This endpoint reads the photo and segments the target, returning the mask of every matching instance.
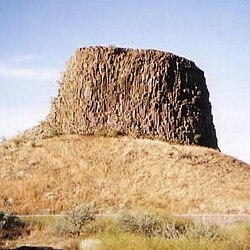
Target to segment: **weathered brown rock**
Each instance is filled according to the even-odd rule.
[[[193,62],[170,53],[154,50],[138,50],[111,47],[91,47],[78,49],[69,61],[60,86],[57,98],[53,101],[51,110],[46,120],[39,128],[45,136],[52,130],[62,134],[74,133],[83,134],[94,134],[104,131],[108,133],[135,134],[139,137],[150,138],[159,138],[169,141],[175,141],[185,144],[197,144],[217,149],[217,140],[211,112],[211,105],[209,101],[209,94],[206,84],[203,71],[196,67]]]

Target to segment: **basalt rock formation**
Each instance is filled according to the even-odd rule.
[[[184,144],[196,144],[214,148],[217,148],[217,140],[211,112],[211,105],[209,101],[209,94],[206,84],[203,71],[196,67],[193,62],[170,53],[154,50],[127,49],[110,46],[108,47],[90,47],[77,49],[69,61],[60,85],[58,95],[53,101],[50,113],[45,121],[40,125],[39,130],[45,137],[52,129],[61,134],[68,134],[72,133],[83,134],[107,133],[126,134],[133,134],[139,137],[148,138],[160,138],[167,141],[174,141]]]

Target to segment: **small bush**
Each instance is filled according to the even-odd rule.
[[[115,54],[116,50],[116,46],[112,44],[111,44],[108,46],[108,50],[111,55],[114,54]]]
[[[103,128],[98,129],[94,134],[98,136],[107,137],[112,137],[116,138],[125,134],[122,130],[116,129],[114,129],[102,127]]]
[[[120,219],[119,224],[123,230],[127,231],[127,232],[143,234],[151,237],[156,236],[160,236],[166,238],[174,238],[179,236],[183,234],[190,228],[194,226],[193,222],[187,219],[179,218],[162,218],[156,215],[148,214],[136,213],[134,214],[123,214]]]
[[[48,130],[48,136],[50,137],[54,137],[59,135],[60,134],[57,128],[55,127],[50,127]]]
[[[195,225],[193,221],[191,219],[179,217],[172,217],[171,219],[169,218],[168,220],[171,220],[174,225],[175,225],[175,229],[180,233],[182,234],[186,232],[189,229],[194,227]]]
[[[97,136],[107,137],[108,135],[108,130],[104,127],[100,129],[97,130],[97,132],[96,130],[94,134]]]
[[[202,96],[202,91],[200,90],[198,91],[197,92],[197,96],[200,97]]]
[[[27,141],[28,140],[27,136],[23,133],[24,134],[19,134],[15,136],[9,140],[5,141],[9,144],[10,148],[18,148],[20,146],[24,145]]]
[[[199,142],[201,138],[201,134],[196,134],[194,137],[195,144],[196,143],[198,143]]]
[[[122,130],[116,129],[112,129],[108,134],[108,136],[116,138],[125,134]]]
[[[123,214],[120,219],[119,223],[122,229],[128,232],[136,233],[140,233],[143,234],[147,236],[156,236],[160,230],[161,226],[159,219],[155,216],[150,214],[146,214],[136,213],[134,214]]]
[[[226,238],[226,235],[222,233],[222,229],[221,231],[217,226],[213,226],[197,225],[193,227],[191,227],[186,231],[185,236],[189,239],[197,239],[199,240],[203,238],[207,239],[211,241],[216,240],[221,240]]]
[[[84,229],[88,223],[95,220],[95,216],[96,212],[95,206],[91,203],[90,204],[86,204],[80,205],[75,208],[70,212],[66,214],[62,222],[59,223],[56,228],[56,232],[63,235],[74,235],[79,236],[84,230]]]

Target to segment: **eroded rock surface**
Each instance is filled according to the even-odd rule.
[[[144,138],[160,138],[167,141],[176,141],[183,144],[196,144],[213,148],[217,148],[217,140],[211,112],[211,105],[209,101],[209,94],[206,84],[203,71],[196,67],[193,62],[170,53],[154,50],[126,49],[111,47],[90,47],[78,49],[70,59],[62,79],[57,96],[54,100],[49,114],[45,122],[40,125],[37,131],[45,136],[50,133],[69,134],[73,133],[82,134],[93,134],[102,132],[120,134],[132,134]]]

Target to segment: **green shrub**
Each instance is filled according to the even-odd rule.
[[[200,140],[202,136],[200,135],[202,134],[195,134],[194,139],[195,143],[198,143]]]
[[[202,91],[200,90],[198,91],[197,92],[197,96],[200,97],[202,96]]]

